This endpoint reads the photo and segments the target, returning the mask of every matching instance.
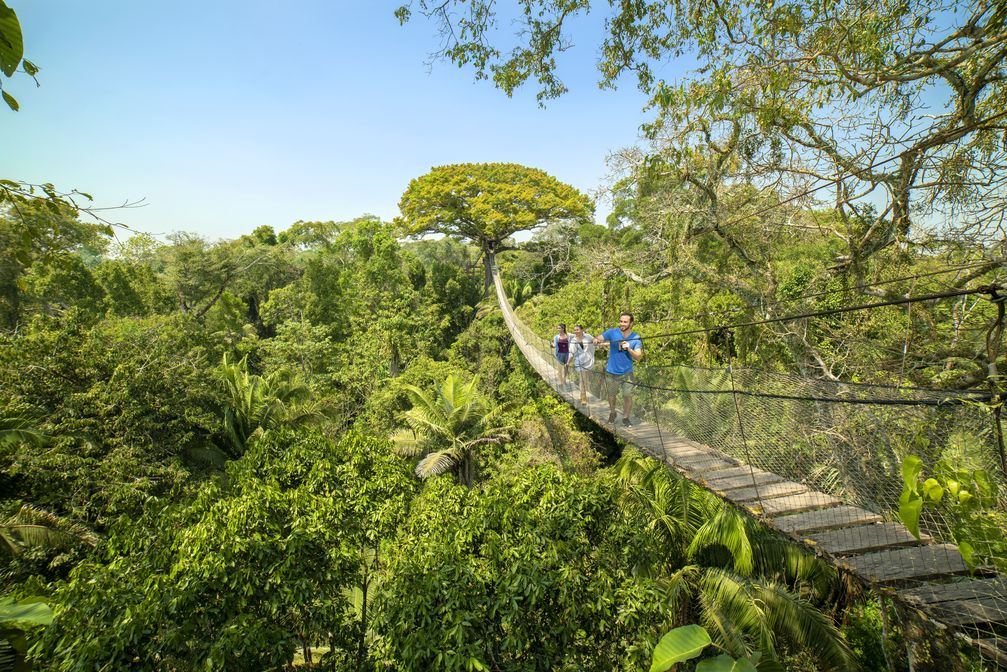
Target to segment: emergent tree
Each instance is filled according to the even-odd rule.
[[[427,174],[411,181],[399,204],[402,215],[397,221],[409,235],[416,236],[431,233],[438,233],[470,241],[478,246],[483,256],[486,272],[484,290],[487,295],[492,279],[492,260],[494,253],[507,249],[503,242],[516,232],[536,229],[551,222],[588,220],[594,209],[590,200],[573,187],[563,183],[541,170],[510,163],[486,163],[482,164],[458,164],[435,167]]]

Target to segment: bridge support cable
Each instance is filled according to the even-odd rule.
[[[1007,492],[990,423],[990,405],[970,402],[948,403],[947,391],[856,386],[745,369],[709,369],[637,365],[635,418],[631,427],[609,423],[601,356],[591,376],[589,403],[580,405],[575,384],[560,388],[552,343],[534,333],[513,313],[495,265],[493,277],[501,310],[510,333],[527,361],[558,395],[590,419],[741,510],[893,600],[920,623],[968,643],[986,664],[1007,668],[1007,543],[1002,522],[1007,520]],[[982,503],[971,507],[961,493],[969,490]],[[912,532],[906,525],[915,506],[917,513]],[[883,403],[871,402],[883,390]]]

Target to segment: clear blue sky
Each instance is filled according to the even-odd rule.
[[[195,231],[211,239],[233,238],[266,223],[280,231],[296,220],[346,220],[367,213],[390,219],[409,180],[437,165],[462,162],[515,162],[537,167],[587,192],[597,188],[606,174],[606,154],[636,141],[644,100],[629,80],[616,91],[599,91],[596,85],[597,29],[584,29],[575,48],[561,57],[561,74],[572,92],[540,110],[530,86],[510,100],[488,82],[475,82],[471,73],[442,62],[427,68],[427,55],[439,45],[434,24],[418,18],[401,28],[392,13],[399,2],[369,1],[151,0],[6,0],[22,21],[27,57],[40,67],[41,89],[21,75],[4,85],[21,102],[21,112],[0,111],[0,177],[91,192],[100,207],[145,198],[146,207],[110,212],[111,219],[146,232]]]

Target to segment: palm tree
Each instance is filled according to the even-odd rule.
[[[281,370],[262,377],[248,372],[247,355],[237,363],[231,363],[225,353],[219,372],[227,394],[224,416],[224,430],[229,444],[231,456],[236,458],[244,453],[248,440],[258,431],[265,431],[280,424],[293,425],[303,425],[321,422],[329,416],[329,409],[313,401],[311,390],[289,371]]]
[[[409,428],[394,435],[397,452],[403,456],[421,458],[416,467],[417,476],[424,478],[451,471],[455,473],[459,483],[471,488],[475,481],[479,450],[482,446],[505,443],[510,440],[509,427],[494,424],[503,410],[502,406],[490,407],[477,395],[475,379],[466,385],[450,374],[433,397],[416,386],[405,386],[413,405],[402,417]]]
[[[813,654],[822,670],[850,670],[853,658],[834,621],[814,605],[834,604],[838,585],[837,573],[829,565],[780,538],[655,461],[630,450],[616,463],[616,479],[624,486],[629,506],[647,517],[667,554],[657,571],[663,575],[664,592],[675,622],[700,622],[723,651],[736,658],[750,657],[756,651],[775,659],[779,638]]]

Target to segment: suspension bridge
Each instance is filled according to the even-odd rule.
[[[688,376],[670,369],[639,367],[634,382],[634,419],[631,426],[608,422],[609,408],[602,392],[601,370],[591,371],[592,393],[584,404],[572,383],[561,385],[551,343],[531,331],[513,312],[495,264],[494,280],[498,301],[510,334],[532,368],[563,398],[589,419],[798,544],[935,627],[948,632],[976,650],[984,662],[1007,670],[1007,577],[990,566],[970,567],[950,532],[954,522],[942,519],[938,511],[928,510],[921,517],[919,538],[910,532],[896,515],[902,485],[901,458],[910,445],[918,449],[937,444],[971,451],[990,426],[978,405],[951,405],[935,390],[918,390],[909,395],[890,387],[884,401],[846,384],[826,391],[807,388],[821,381],[795,381],[763,373],[757,388],[750,372],[725,370],[695,370]],[[918,440],[925,425],[934,435]],[[998,504],[1003,509],[1003,473]],[[817,422],[797,422],[812,416]],[[993,531],[1002,538],[1007,530]]]

